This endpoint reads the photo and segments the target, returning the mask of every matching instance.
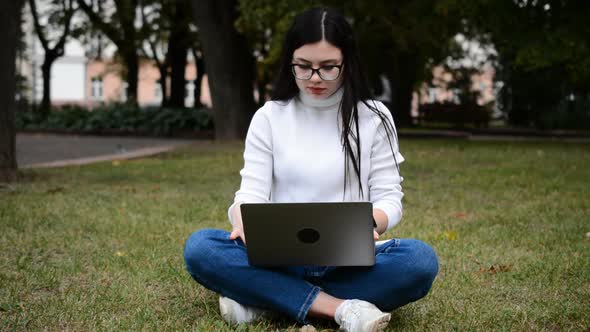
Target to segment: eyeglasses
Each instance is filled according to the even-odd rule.
[[[320,78],[325,81],[331,81],[336,80],[340,76],[342,65],[328,65],[322,66],[318,68],[314,68],[310,65],[298,64],[291,64],[292,71],[296,79],[301,80],[310,80],[315,72]]]

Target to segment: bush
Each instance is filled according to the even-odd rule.
[[[447,123],[460,126],[464,126],[469,123],[471,123],[478,128],[487,127],[491,118],[490,112],[487,107],[472,103],[456,104],[448,102],[444,103],[434,103],[421,105],[419,108],[419,122],[438,122]]]
[[[555,129],[570,129],[574,130],[585,129],[590,129],[590,100],[578,100],[574,102],[565,101],[560,104],[555,111],[541,114],[535,123],[537,128],[550,130]]]
[[[129,104],[108,104],[92,109],[88,109],[82,106],[70,105],[53,109],[46,118],[42,118],[37,112],[17,112],[16,117],[16,125],[18,129],[70,131],[88,133],[98,133],[113,132],[164,135],[172,135],[179,132],[195,132],[213,130],[213,119],[206,109],[180,109],[152,107],[139,108]]]

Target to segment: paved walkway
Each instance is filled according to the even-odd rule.
[[[40,134],[18,133],[16,147],[18,166],[22,168],[61,167],[72,165],[80,165],[109,160],[139,158],[170,151],[186,145],[198,142],[214,149],[219,147],[211,141],[180,139],[128,137],[91,136],[85,136],[50,134]],[[402,129],[399,133],[401,139],[416,138],[455,138],[473,140],[512,141],[577,142],[590,143],[590,137],[567,137],[563,138],[499,135],[474,135],[463,132],[440,130],[429,130],[425,131],[415,130],[406,131]]]
[[[16,147],[17,161],[20,168],[60,167],[71,165],[81,165],[101,161],[120,159],[126,159],[143,157],[169,151],[188,144],[195,141],[178,139],[122,137],[109,137],[39,134],[30,134],[18,133],[16,141]]]

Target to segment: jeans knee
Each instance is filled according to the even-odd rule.
[[[438,258],[434,250],[430,245],[418,240],[410,240],[414,259],[414,267],[413,271],[414,276],[414,280],[418,283],[422,284],[425,290],[425,294],[429,291],[434,280],[438,272],[439,267]]]
[[[210,259],[212,250],[213,240],[218,237],[220,230],[210,229],[202,229],[191,234],[186,242],[184,250],[184,258],[187,269],[192,275],[196,272]]]

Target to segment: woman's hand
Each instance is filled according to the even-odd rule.
[[[242,222],[240,217],[240,219],[239,220],[235,220],[234,223],[232,231],[230,235],[230,240],[234,240],[238,238],[238,237],[242,239],[244,245],[246,244],[245,235],[244,235]]]
[[[240,207],[242,203],[240,202],[241,203],[235,205],[231,213],[232,213],[232,231],[230,235],[230,240],[234,240],[238,238],[239,237],[241,238],[244,244],[246,244],[245,236],[243,230],[243,226]]]
[[[377,241],[379,238],[379,234],[374,228],[373,232],[373,236],[375,241]]]

